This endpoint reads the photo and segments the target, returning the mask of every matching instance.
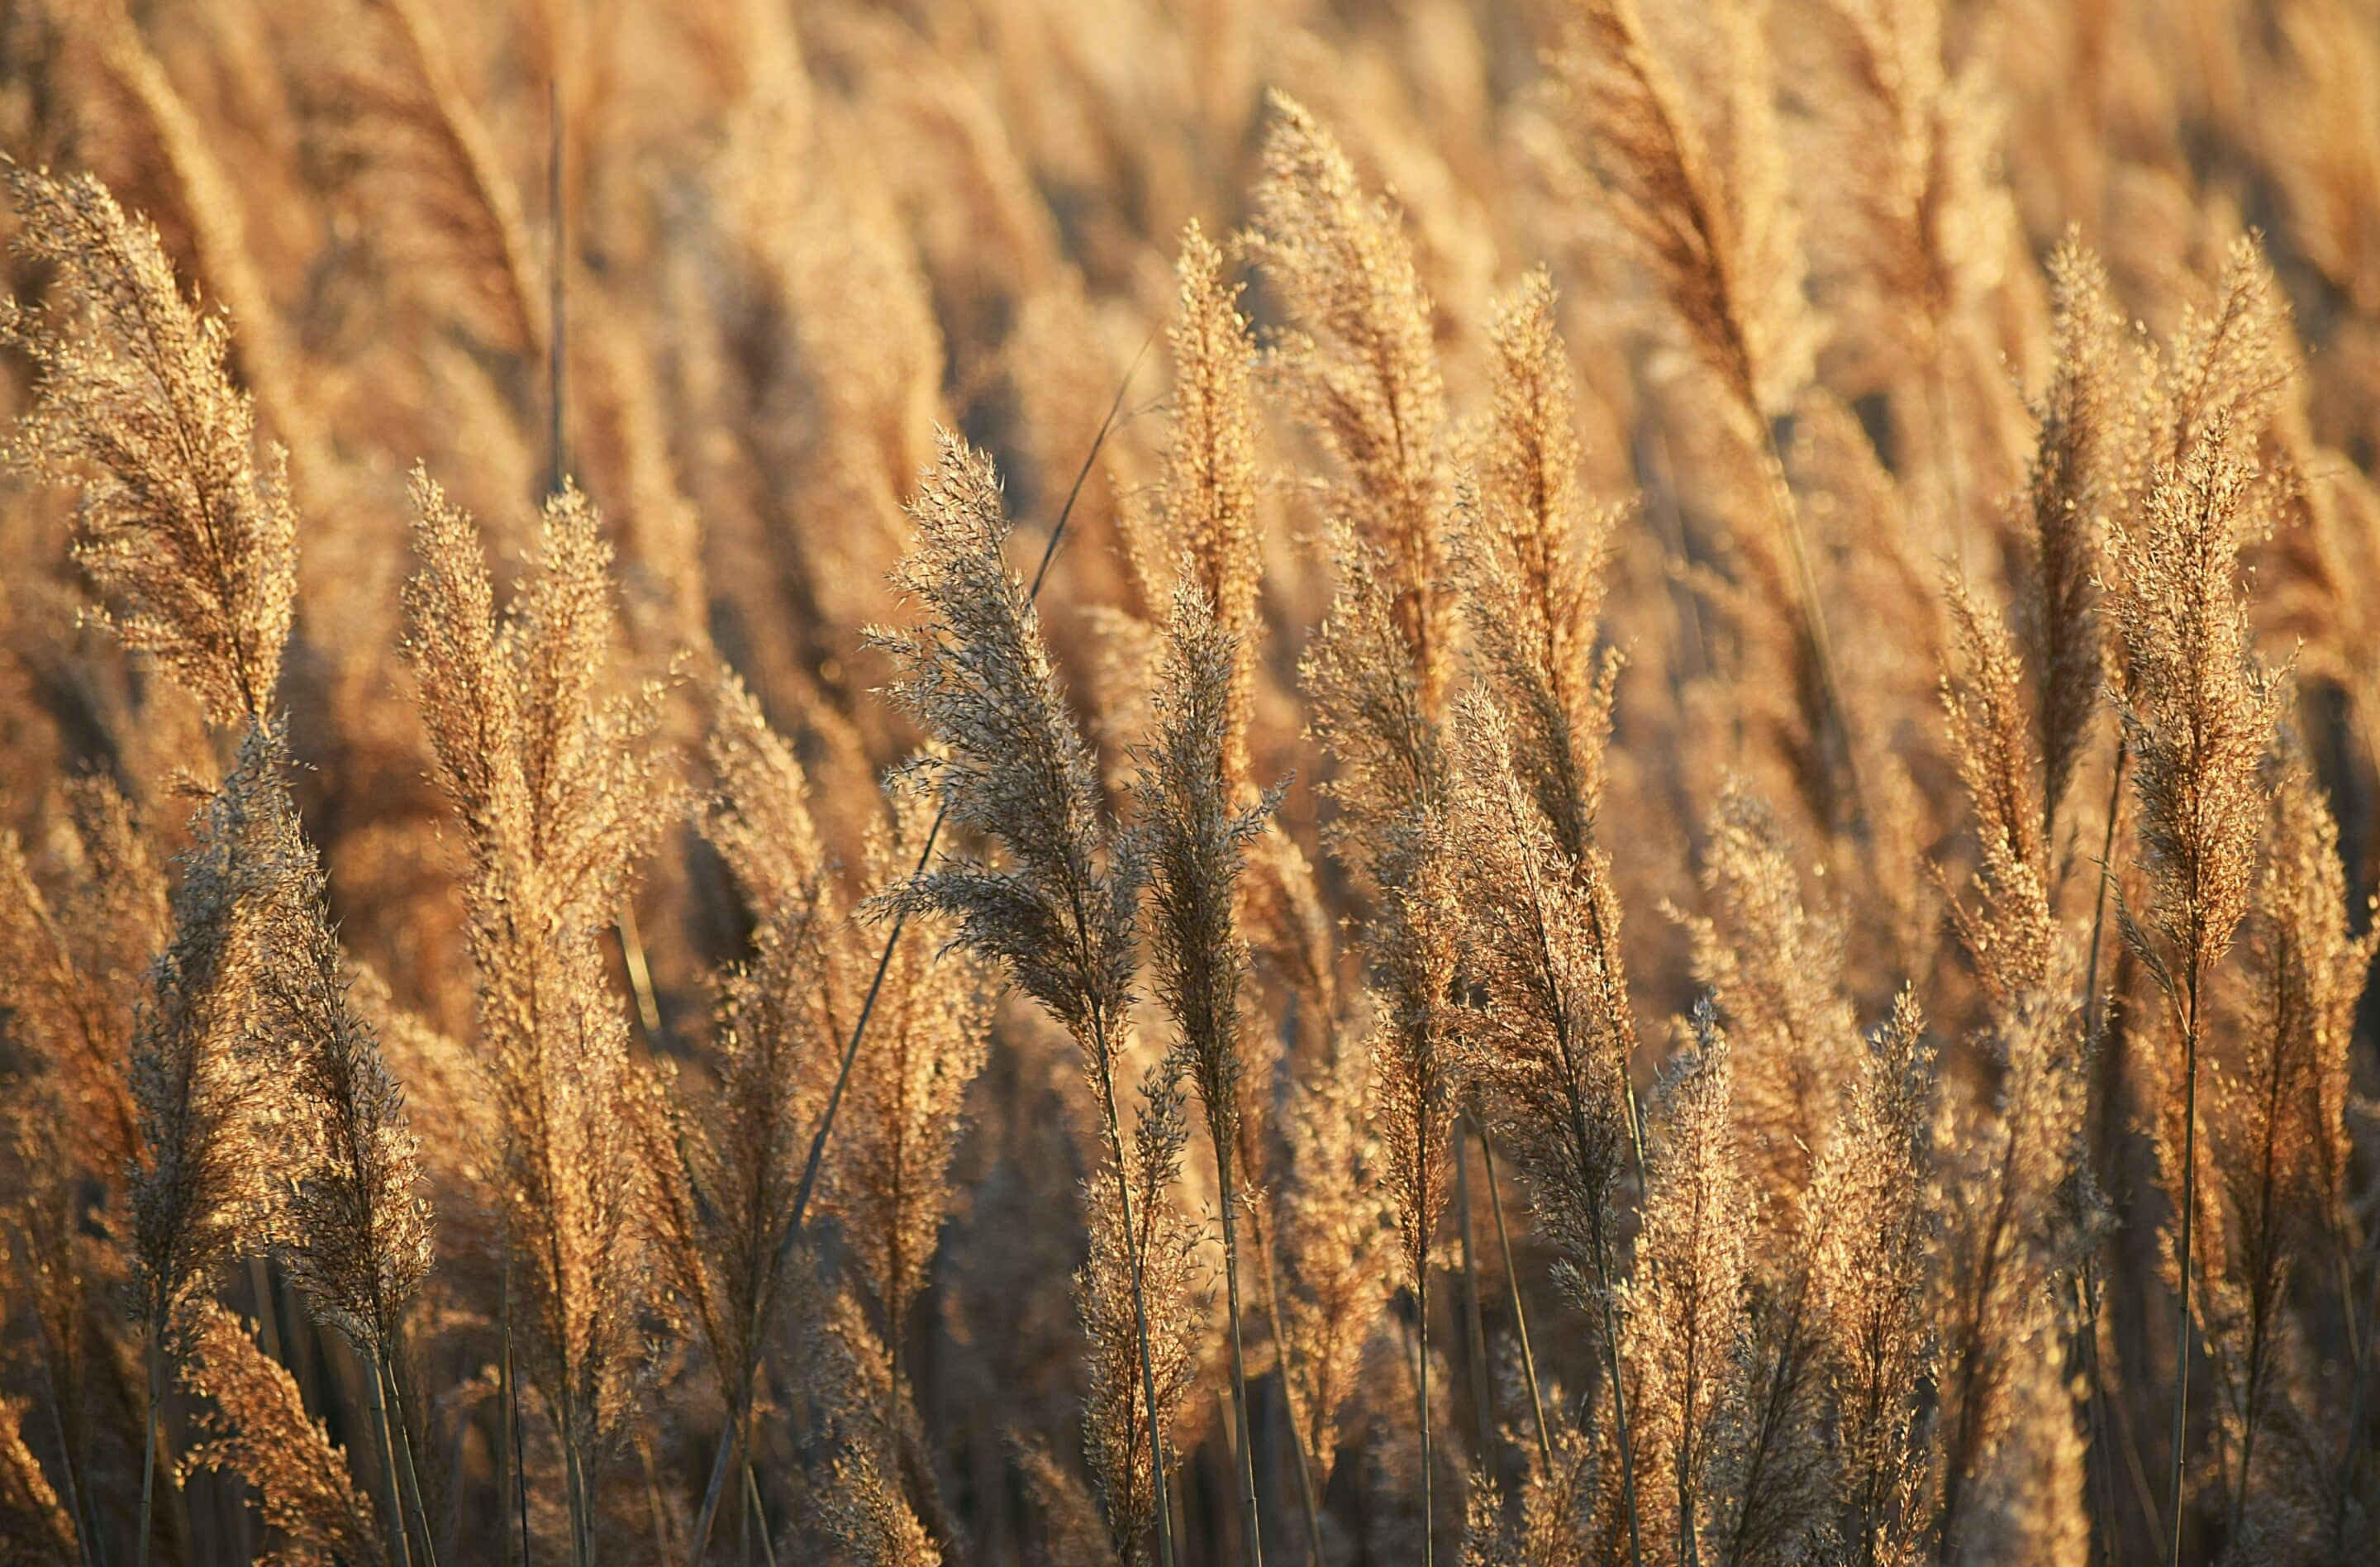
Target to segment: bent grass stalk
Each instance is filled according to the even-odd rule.
[[[797,1239],[858,1050],[865,1037],[907,920],[907,908],[895,909],[861,1007],[845,1043],[830,1092],[806,1157],[803,1172],[776,1247],[777,1270],[781,1271]],[[1071,513],[1108,437],[1114,429],[1135,374],[1157,334],[1153,330],[1129,365],[1098,429],[1046,541],[1027,594],[1028,602],[1037,600],[1064,536]],[[721,1441],[693,1528],[686,1557],[688,1563],[701,1563],[738,1444],[734,1436],[759,1369],[757,1365],[739,1373],[727,1435]],[[912,871],[913,878],[927,869],[948,816],[947,803],[937,809]],[[756,1295],[749,1342],[758,1345],[770,1301],[766,1289]]]

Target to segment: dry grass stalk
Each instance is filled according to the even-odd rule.
[[[1791,407],[1806,373],[1810,323],[1803,297],[1797,226],[1784,200],[1759,3],[1733,3],[1695,22],[1712,83],[1708,128],[1689,113],[1677,76],[1657,48],[1633,0],[1579,0],[1565,12],[1562,42],[1548,62],[1578,159],[1598,179],[1607,210],[1666,299],[1672,325],[1721,389],[1718,408],[1757,468],[1775,528],[1788,547],[1802,626],[1816,668],[1826,742],[1849,787],[1855,821],[1867,810],[1844,692],[1810,542],[1770,427],[1769,418]]]
[[[2182,1041],[2177,1277],[2180,1320],[2177,1334],[2169,1555],[2179,1562],[2182,1525],[2188,1377],[2192,1350],[2192,1256],[2199,1172],[2197,1095],[2204,990],[2247,909],[2266,794],[2258,773],[2287,690],[2255,659],[2236,580],[2239,548],[2254,517],[2248,508],[2250,474],[2229,449],[2230,425],[2220,418],[2192,443],[2179,468],[2163,469],[2142,523],[2119,546],[2122,588],[2116,618],[2123,647],[2120,713],[2141,811],[2139,836],[2151,892],[2144,922],[2122,908],[2124,934],[2171,1004]]]
[[[1095,1238],[1089,1300],[1129,1295],[1141,1391],[1122,1424],[1149,1452],[1146,1492],[1130,1476],[1108,1496],[1111,1527],[1130,1541],[1149,1508],[1165,1567],[1173,1560],[1157,1347],[1170,1323],[1151,1315],[1148,1245],[1164,1224],[1161,1159],[1135,1160],[1127,1145],[1115,1079],[1125,1046],[1136,963],[1132,932],[1145,872],[1139,845],[1104,819],[1094,764],[1063,702],[1026,587],[1008,569],[1002,551],[1010,528],[989,461],[951,438],[912,508],[919,543],[895,575],[895,585],[925,605],[929,618],[913,629],[875,634],[897,671],[891,695],[947,748],[912,764],[954,825],[998,838],[1011,867],[949,856],[898,893],[904,905],[953,918],[961,941],[1007,969],[1013,981],[1063,1025],[1081,1050],[1099,1110],[1109,1171],[1092,1211]],[[1155,1104],[1143,1104],[1143,1119],[1162,1144]]]
[[[1589,933],[1616,929],[1620,910],[1599,850],[1569,859],[1514,771],[1512,735],[1496,706],[1483,696],[1466,699],[1460,716],[1464,763],[1455,821],[1471,977],[1487,990],[1487,1005],[1463,1014],[1461,1057],[1500,1137],[1519,1160],[1535,1197],[1538,1220],[1563,1253],[1566,1286],[1579,1306],[1594,1315],[1611,1381],[1612,1413],[1632,1559],[1642,1561],[1636,1470],[1618,1319],[1621,1238],[1617,1197],[1633,1118],[1626,1071],[1635,1031],[1624,980],[1606,961],[1607,947]]]
[[[1841,1460],[1834,1480],[1840,1539],[1865,1567],[1914,1561],[1924,1549],[1930,1434],[1925,1422],[1926,1392],[1938,1347],[1927,1313],[1939,1216],[1925,1202],[1934,1113],[1934,1059],[1913,994],[1902,991],[1887,1024],[1870,1034],[1866,1057],[1846,1099],[1841,1129],[1819,1161],[1814,1179],[1814,1207],[1829,1217],[1814,1265],[1820,1328],[1838,1415]]]
[[[0,1560],[700,1560],[726,1500],[745,1559],[1199,1562],[1268,1546],[1308,1557],[1655,1563],[2362,1560],[2374,1508],[2363,917],[2374,738],[2373,172],[2338,128],[2368,122],[2370,0],[2195,7],[2190,22],[1910,0],[1570,0],[1536,27],[1475,6],[1012,6],[984,28],[914,7],[623,7],[600,34],[427,0],[170,6],[42,0],[0,9],[0,151],[17,162],[0,389],[18,485],[0,511]],[[1076,484],[1096,547],[1018,588],[991,471],[1043,516],[1151,309],[1171,310],[1172,395],[1106,418]],[[485,507],[553,490],[571,450],[619,534],[616,569],[584,498],[492,542],[424,486],[406,673],[391,679],[409,464]],[[1476,1281],[1461,1128],[1501,1136],[1524,1177],[1495,1292]],[[937,422],[965,431],[919,501],[916,629],[862,637]],[[1083,1065],[987,995],[988,955],[1073,1030]],[[571,337],[514,182],[535,174],[574,297]],[[696,685],[629,691],[613,646],[702,660]],[[689,823],[664,779],[689,757],[712,792]],[[1668,1086],[1648,1130],[1629,1089],[1637,1065]],[[1530,1315],[1575,1305],[1582,1332],[1528,1334]],[[2132,940],[2099,966],[2107,893]],[[1242,204],[1251,236],[1184,225]],[[1704,997],[1701,1029],[1638,1036]],[[2298,637],[2295,682],[2255,660]]]
[[[1159,992],[1179,1028],[1174,1069],[1196,1086],[1218,1174],[1234,1399],[1237,1406],[1240,1497],[1250,1560],[1260,1561],[1260,1536],[1242,1330],[1238,1233],[1244,1194],[1234,1186],[1243,1137],[1243,988],[1250,960],[1234,915],[1246,848],[1264,826],[1272,800],[1245,810],[1236,808],[1226,760],[1240,662],[1236,638],[1223,629],[1197,584],[1186,578],[1176,590],[1153,698],[1158,730],[1138,782],[1151,874],[1150,941]]]
[[[574,491],[549,502],[530,577],[500,623],[475,528],[423,474],[415,476],[417,574],[406,589],[409,636],[442,788],[463,828],[470,856],[467,934],[478,973],[480,1043],[502,1113],[506,1245],[526,1286],[529,1374],[545,1397],[561,1434],[575,1551],[589,1554],[589,1461],[625,1413],[639,1355],[637,1316],[648,1267],[636,1214],[640,1172],[625,1139],[632,1099],[625,1019],[603,976],[596,937],[610,925],[636,856],[666,814],[666,784],[645,746],[658,696],[648,688],[604,701],[596,693],[611,632],[609,558],[591,507]]]
[[[1444,390],[1433,337],[1431,301],[1422,288],[1399,215],[1385,200],[1366,195],[1338,141],[1298,102],[1275,92],[1258,199],[1260,222],[1248,245],[1298,332],[1276,348],[1276,369],[1295,414],[1342,468],[1327,507],[1380,558],[1393,623],[1425,710],[1438,710],[1452,674],[1453,603],[1448,589],[1445,520],[1451,500],[1441,459],[1445,431]]]

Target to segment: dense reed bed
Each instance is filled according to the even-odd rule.
[[[2380,1012],[2367,1002],[2380,841],[2380,8],[2370,0],[1424,0],[1369,3],[0,0],[0,1564],[598,1562],[1771,1564],[2352,1562],[2380,1556]]]

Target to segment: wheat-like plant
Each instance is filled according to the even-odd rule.
[[[2380,797],[2379,173],[2375,0],[2046,6],[2037,0],[1564,0],[1550,6],[812,5],[482,8],[450,0],[30,0],[0,12],[0,1562],[1002,1563],[1627,1563],[1627,1567],[2366,1561],[2380,1511],[2373,799]]]

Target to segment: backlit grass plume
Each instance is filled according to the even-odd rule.
[[[607,698],[597,692],[613,627],[608,555],[590,506],[574,491],[549,503],[528,578],[499,621],[476,528],[423,474],[415,476],[417,573],[406,589],[408,635],[439,780],[469,850],[466,936],[478,974],[480,1044],[501,1111],[507,1266],[526,1295],[527,1371],[544,1395],[560,1433],[575,1553],[591,1554],[590,1462],[625,1414],[640,1352],[638,1318],[649,1266],[636,1216],[639,1172],[626,1136],[632,1104],[625,1015],[605,976],[596,943],[626,884],[631,863],[664,817],[667,794],[657,761],[644,748],[656,695],[647,690]]]
[[[1150,1452],[1147,1493],[1109,1496],[1111,1529],[1139,1521],[1144,1494],[1167,1567],[1173,1559],[1157,1349],[1168,1322],[1153,1321],[1146,1254],[1162,1221],[1147,1209],[1162,1196],[1157,1160],[1136,1158],[1127,1139],[1116,1079],[1128,1041],[1136,970],[1135,917],[1147,873],[1141,845],[1105,818],[1095,765],[1062,695],[1028,592],[1002,553],[1010,528],[989,459],[946,436],[939,460],[911,507],[918,544],[895,573],[894,585],[925,611],[915,626],[874,634],[896,672],[889,693],[945,747],[911,764],[956,827],[995,839],[1007,854],[1005,865],[951,855],[925,870],[898,895],[918,910],[953,917],[962,941],[1005,968],[1014,982],[1063,1026],[1081,1050],[1100,1121],[1112,1209],[1104,1185],[1092,1204],[1094,1269],[1086,1282],[1091,1303],[1130,1296],[1141,1391],[1126,1423]]]
[[[2250,505],[2251,475],[2229,445],[2231,425],[2220,418],[2192,443],[2178,466],[2161,469],[2145,515],[2118,545],[2122,588],[2116,616],[2122,643],[2120,714],[2140,809],[2139,841],[2151,893],[2141,917],[2124,910],[2124,935],[2166,994],[2181,1040],[2179,1091],[2177,1274],[2179,1300],[2168,1522],[2173,1560],[2179,1560],[2183,1512],[2189,1371],[2192,1355],[2192,1247],[2198,1184],[2198,1079],[2207,988],[2247,909],[2266,796],[2259,772],[2287,689],[2255,657],[2238,586],[2238,553],[2255,518]]]
[[[264,1523],[299,1560],[337,1560],[377,1567],[391,1561],[381,1515],[348,1473],[346,1454],[307,1409],[296,1379],[287,1369],[259,1348],[248,1327],[222,1307],[211,1302],[193,1304],[180,1329],[190,1345],[183,1375],[185,1388],[215,1405],[200,1421],[202,1439],[188,1456],[193,1466],[234,1473],[259,1493]]]
[[[30,351],[41,371],[36,401],[19,427],[12,456],[55,481],[78,484],[82,497],[76,553],[127,647],[153,655],[223,723],[269,717],[294,605],[297,528],[284,452],[259,441],[250,398],[233,384],[226,362],[232,327],[221,312],[202,311],[185,298],[156,233],[88,175],[59,178],[15,166],[7,175],[23,223],[19,242],[28,254],[55,264],[62,298],[43,323],[12,302],[0,306],[0,335]]]
[[[1234,912],[1246,848],[1263,827],[1269,801],[1241,811],[1233,800],[1225,751],[1232,725],[1238,644],[1219,623],[1197,584],[1186,580],[1174,595],[1155,694],[1156,732],[1139,784],[1151,877],[1149,931],[1158,990],[1179,1028],[1177,1068],[1196,1088],[1216,1165],[1245,1519],[1251,1559],[1258,1559],[1260,1538],[1242,1326],[1239,1234],[1245,1187],[1239,1173],[1244,1101],[1243,990],[1250,959]]]

